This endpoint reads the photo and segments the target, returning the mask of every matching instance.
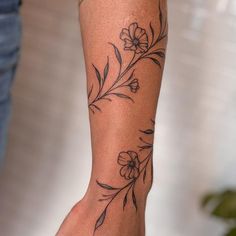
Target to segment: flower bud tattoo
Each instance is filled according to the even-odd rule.
[[[138,91],[140,87],[139,88],[139,83],[138,79],[133,79],[130,84],[127,85],[130,87],[130,91],[133,93],[136,93]]]

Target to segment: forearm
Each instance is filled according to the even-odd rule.
[[[144,236],[144,214],[147,195],[151,187],[153,175],[152,169],[153,142],[156,111],[165,59],[167,38],[167,19],[166,0],[84,0],[80,6],[80,20],[87,75],[88,105],[90,116],[93,162],[91,179],[85,197],[72,211],[63,225],[58,235],[64,235],[78,229],[78,235],[133,236]],[[87,224],[85,228],[83,223],[77,224],[81,219]],[[88,215],[90,216],[89,222],[83,219]]]
[[[124,205],[131,204],[135,208],[139,208],[138,198],[141,202],[145,198],[150,188],[152,180],[152,162],[154,123],[166,51],[167,31],[166,1],[152,0],[148,1],[140,0],[114,1],[110,0],[104,1],[100,0],[96,1],[88,0],[81,5],[80,18],[84,47],[88,84],[88,102],[90,114],[93,156],[93,167],[92,176],[88,192],[96,192],[97,197],[104,200],[104,206],[110,205],[119,195],[123,196],[122,200]],[[105,193],[109,197],[101,197]],[[127,200],[130,195],[132,200]]]
[[[153,120],[155,119],[156,107],[160,89],[166,48],[167,34],[166,10],[165,1],[161,1],[159,6],[159,2],[155,0],[151,1],[136,0],[122,1],[95,1],[89,0],[81,5],[80,19],[83,38],[88,82],[89,105],[91,126],[93,155],[94,164],[92,183],[96,183],[96,178],[109,178],[115,174],[112,171],[104,172],[110,166],[116,171],[117,158],[120,152],[127,150],[139,151],[138,146],[145,144],[138,138],[148,139],[147,143],[152,143],[152,135],[141,132],[139,130],[154,129]],[[119,176],[112,178],[112,181],[120,181]],[[140,41],[135,46],[135,40]]]

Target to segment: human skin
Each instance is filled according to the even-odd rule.
[[[85,195],[72,209],[58,231],[57,236],[145,236],[145,208],[148,194],[152,186],[153,172],[152,162],[154,129],[157,104],[160,90],[166,52],[167,36],[167,6],[166,0],[95,0],[84,0],[80,6],[80,21],[86,67],[88,95],[88,105],[90,116],[90,120],[92,147],[92,171],[89,185]]]

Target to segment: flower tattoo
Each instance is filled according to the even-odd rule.
[[[137,181],[141,178],[144,185],[148,174],[148,170],[151,169],[150,176],[152,182],[153,177],[152,166],[153,144],[153,138],[155,121],[151,120],[152,126],[150,129],[140,130],[141,135],[139,139],[141,143],[138,147],[139,149],[139,153],[135,151],[123,151],[119,153],[117,158],[117,162],[121,167],[119,173],[122,178],[127,182],[121,187],[114,187],[110,185],[101,182],[97,180],[96,182],[98,186],[108,193],[102,194],[102,198],[99,199],[100,202],[108,202],[96,222],[94,229],[94,234],[102,226],[105,221],[107,213],[109,207],[116,198],[124,192],[123,205],[123,211],[128,203],[128,201],[131,197],[131,201],[137,212],[138,209],[138,204],[136,198],[135,188]],[[142,137],[145,136],[145,138]]]
[[[129,27],[128,29],[124,28],[121,33],[119,38],[125,42],[124,49],[125,50],[129,50],[134,51],[137,53],[142,53],[148,50],[148,37],[145,29],[143,29],[140,27],[139,27],[137,23],[132,23]]]
[[[130,87],[130,90],[132,93],[136,93],[139,89],[140,88],[138,79],[133,79],[135,80],[132,80],[130,84],[127,85]]]
[[[119,163],[122,167],[120,170],[120,175],[126,179],[127,180],[134,179],[132,178],[137,178],[139,175],[139,169],[140,163],[138,158],[138,154],[136,152],[132,151],[127,151],[129,152],[121,152],[118,157],[118,165]]]
[[[149,25],[149,30],[142,28],[137,22],[131,23],[128,27],[121,29],[120,38],[124,43],[124,51],[128,56],[131,54],[129,62],[125,64],[120,51],[117,46],[112,43],[108,43],[113,47],[115,58],[119,67],[118,72],[113,79],[114,73],[110,73],[111,64],[108,56],[106,65],[104,66],[103,70],[100,70],[93,64],[94,73],[97,83],[91,85],[88,94],[88,105],[89,109],[93,114],[97,111],[102,112],[101,105],[102,105],[101,101],[107,101],[111,102],[114,98],[126,99],[134,103],[134,100],[128,92],[135,93],[140,89],[140,83],[138,78],[134,78],[135,67],[143,60],[150,60],[161,69],[162,67],[162,62],[165,58],[165,49],[161,45],[161,41],[167,38],[167,33],[168,29],[166,16],[159,3],[159,15],[160,29],[158,34],[156,35],[153,27],[151,23]],[[108,85],[108,80],[113,81]]]

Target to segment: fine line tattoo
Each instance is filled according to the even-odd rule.
[[[107,62],[102,72],[94,65],[92,65],[95,72],[96,80],[98,84],[97,88],[92,84],[88,92],[88,105],[89,109],[93,114],[97,111],[102,111],[101,106],[101,101],[107,101],[111,102],[114,97],[129,100],[134,103],[134,101],[130,94],[127,95],[128,92],[127,89],[132,93],[137,93],[140,88],[140,84],[138,79],[135,74],[135,65],[142,60],[146,59],[150,60],[155,63],[158,67],[162,68],[160,60],[165,58],[165,48],[160,47],[160,42],[167,37],[168,26],[167,25],[167,20],[159,2],[159,15],[160,29],[157,37],[151,22],[149,25],[149,33],[144,29],[139,26],[137,22],[130,24],[128,28],[123,28],[120,34],[120,38],[124,43],[124,50],[129,51],[133,54],[130,60],[126,66],[124,65],[124,61],[120,52],[118,48],[112,43],[108,43],[113,47],[116,60],[119,66],[119,70],[115,78],[110,78],[110,64],[109,57],[107,57]],[[110,86],[106,86],[108,80],[112,81]]]
[[[118,165],[120,165],[120,169],[119,173],[122,178],[126,180],[127,184],[126,182],[123,187],[114,187],[110,185],[103,183],[98,180],[96,180],[97,185],[105,191],[107,191],[102,194],[102,198],[99,199],[100,202],[107,202],[104,209],[98,218],[94,227],[94,236],[98,229],[102,226],[105,221],[107,214],[108,209],[112,203],[120,194],[124,193],[123,204],[123,211],[125,211],[125,208],[130,200],[137,212],[138,210],[138,206],[135,189],[135,185],[140,178],[143,184],[146,184],[146,179],[148,174],[149,166],[151,167],[150,176],[152,183],[153,177],[152,157],[153,155],[153,139],[155,122],[151,119],[152,127],[145,130],[139,130],[140,135],[139,139],[141,143],[138,147],[140,149],[135,151],[133,150],[123,151],[119,153],[117,160]]]

